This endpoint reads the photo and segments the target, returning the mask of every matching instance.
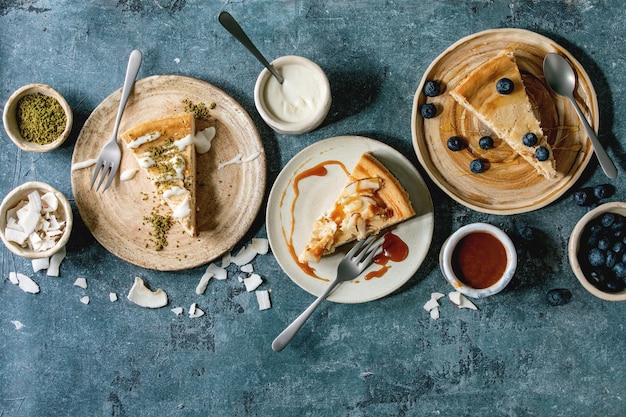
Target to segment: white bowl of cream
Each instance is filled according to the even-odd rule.
[[[323,122],[327,115],[331,104],[331,94],[329,82],[324,72],[318,65],[304,57],[296,56],[284,56],[274,60],[271,64],[284,79],[282,85],[266,68],[261,72],[256,82],[254,94],[255,104],[263,120],[276,132],[287,135],[298,135],[314,130]]]

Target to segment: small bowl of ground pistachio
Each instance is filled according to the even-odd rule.
[[[30,84],[22,87],[12,94],[6,103],[3,115],[3,122],[5,130],[12,141],[22,150],[33,152],[46,152],[57,148],[65,141],[71,132],[73,121],[73,114],[71,109],[64,97],[51,87],[44,84]]]

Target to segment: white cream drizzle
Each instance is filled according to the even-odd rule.
[[[174,210],[173,215],[173,217],[177,219],[183,218],[189,216],[190,212],[189,197],[188,197],[184,199],[184,201]]]
[[[135,149],[146,143],[151,142],[157,139],[161,136],[161,132],[154,132],[147,134],[140,137],[128,143],[127,146],[132,149]]]
[[[180,195],[187,193],[185,189],[178,186],[174,186],[169,189],[163,192],[163,197],[168,198],[175,196]]]

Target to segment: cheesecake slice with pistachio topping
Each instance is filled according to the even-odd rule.
[[[192,236],[197,235],[196,226],[196,155],[194,142],[195,126],[195,121],[193,113],[184,113],[144,122],[121,134],[127,148],[133,152],[139,164],[155,187],[157,192],[172,211],[172,217],[182,225],[185,231]]]
[[[323,255],[332,253],[340,246],[351,241],[364,239],[368,236],[377,234],[382,230],[414,216],[415,212],[411,204],[408,193],[390,171],[377,159],[370,153],[364,153],[360,158],[335,202],[326,212],[315,221],[310,238],[299,258],[299,262],[318,262]]]

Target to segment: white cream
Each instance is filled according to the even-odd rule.
[[[273,76],[268,80],[264,95],[264,99],[270,112],[276,117],[286,122],[297,122],[311,118],[316,114],[318,109],[322,104],[322,92],[316,74],[306,66],[297,64],[286,64],[280,69],[284,79],[282,86]]]
[[[175,141],[174,143],[178,150],[182,152],[187,146],[194,144],[194,136],[190,134],[180,139]]]
[[[174,186],[169,189],[163,192],[163,197],[168,198],[175,196],[182,195],[188,192],[187,191],[187,190],[178,186]]]
[[[186,197],[183,202],[174,210],[173,215],[174,218],[179,219],[184,218],[190,215],[191,211],[190,212],[189,197]]]
[[[216,128],[212,126],[197,132],[194,138],[195,149],[198,154],[203,154],[207,152],[211,149],[213,139],[215,138],[216,132]]]
[[[133,149],[137,148],[146,143],[148,143],[153,141],[157,139],[161,136],[160,132],[154,132],[142,136],[128,143],[127,146],[132,149]]]

